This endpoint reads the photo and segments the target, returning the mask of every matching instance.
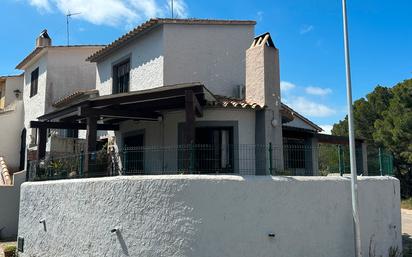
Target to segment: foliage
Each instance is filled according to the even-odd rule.
[[[401,185],[403,196],[412,195],[412,190],[411,186],[412,182],[412,102],[412,78],[397,84],[392,88],[378,86],[364,98],[354,101],[354,113],[355,135],[356,137],[365,139],[369,146],[375,148],[382,147],[391,152],[394,156],[395,174],[401,181]],[[347,116],[332,127],[332,135],[348,136],[348,125]]]
[[[412,210],[412,198],[407,198],[409,199],[403,199],[401,202],[401,208],[405,209],[409,209]]]
[[[5,245],[4,247],[3,245],[4,256],[7,257],[16,257],[17,255],[16,250],[16,246],[14,245]]]

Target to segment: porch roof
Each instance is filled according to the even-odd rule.
[[[82,102],[75,103],[38,117],[39,121],[48,121],[56,119],[71,120],[80,120],[90,115],[95,115],[105,118],[107,123],[114,123],[124,119],[155,120],[160,116],[159,111],[170,109],[185,108],[185,91],[192,91],[200,105],[204,106],[209,101],[214,99],[212,94],[200,83],[188,83],[184,84],[166,86],[145,90],[123,93],[109,95],[99,96],[81,101]]]

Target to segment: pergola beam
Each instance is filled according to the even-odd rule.
[[[153,112],[142,112],[138,110],[130,108],[128,109],[116,109],[115,107],[103,108],[100,109],[87,107],[79,107],[79,110],[78,115],[81,116],[96,116],[105,117],[120,118],[124,118],[144,120],[157,120],[159,116],[159,115]]]
[[[30,127],[33,128],[37,128],[42,129],[40,128],[51,129],[71,129],[86,130],[87,128],[87,124],[85,123],[81,123],[61,122],[56,122],[36,121],[31,121],[30,123]],[[99,130],[108,130],[115,131],[119,130],[119,125],[107,124],[97,124],[96,129]]]

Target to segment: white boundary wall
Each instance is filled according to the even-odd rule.
[[[13,185],[7,185],[0,186],[0,240],[5,239],[15,239],[17,235],[18,222],[19,212],[20,192],[20,188],[21,184],[25,181],[26,177],[26,172],[24,171],[13,174]]]
[[[342,257],[353,256],[353,232],[350,196],[350,182],[348,178],[336,177],[254,177],[175,175],[171,176],[139,176],[24,183],[22,187],[19,227],[19,236],[24,237],[24,252],[20,256],[156,256],[188,256],[199,257],[231,256],[235,257],[268,256]],[[377,256],[387,256],[388,249],[393,246],[401,248],[400,206],[399,181],[388,177],[359,177],[359,203],[364,256],[368,256],[369,243]],[[119,233],[110,233],[114,227],[120,228]],[[275,238],[269,237],[268,233],[275,233]],[[45,219],[45,226],[38,221]]]

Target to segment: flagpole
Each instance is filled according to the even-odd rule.
[[[349,143],[350,151],[350,158],[351,180],[352,211],[353,216],[355,247],[355,257],[362,257],[361,247],[360,226],[359,222],[358,201],[357,171],[356,164],[355,137],[354,130],[353,111],[352,94],[351,81],[350,60],[349,47],[348,30],[347,19],[346,0],[342,0],[343,20],[344,43],[345,57],[346,79],[347,98],[348,112]]]

